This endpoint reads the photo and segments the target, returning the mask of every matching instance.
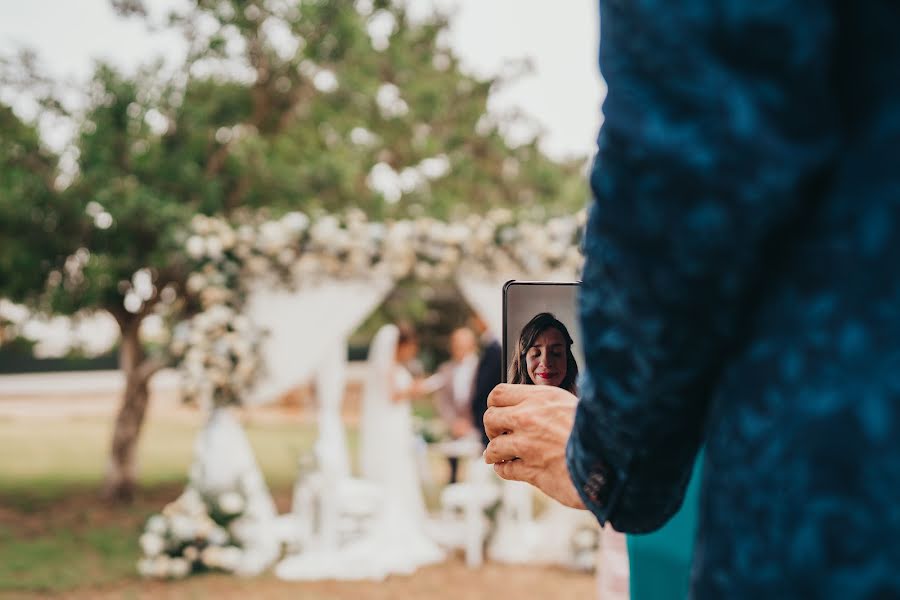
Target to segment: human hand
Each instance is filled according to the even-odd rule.
[[[488,408],[484,416],[485,429],[490,441],[484,455],[486,463],[493,465],[496,473],[503,479],[524,481],[533,485],[561,503],[574,508],[585,508],[568,472],[565,455],[566,446],[574,421],[577,398],[566,390],[552,386],[501,384],[494,388],[488,398]]]
[[[472,424],[467,420],[462,418],[458,418],[452,423],[451,430],[451,434],[453,438],[458,438],[463,437],[469,433],[473,428]]]
[[[426,380],[420,378],[413,381],[409,388],[409,394],[415,398],[419,398],[425,396],[429,392],[427,385]]]

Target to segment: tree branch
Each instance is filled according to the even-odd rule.
[[[141,380],[147,380],[155,374],[169,365],[169,361],[160,356],[155,356],[155,357],[147,359],[141,363],[137,370],[137,377]]]

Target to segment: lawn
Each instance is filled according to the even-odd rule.
[[[134,569],[139,553],[137,540],[146,518],[181,493],[192,452],[193,441],[203,419],[182,414],[177,417],[150,415],[140,443],[141,489],[132,505],[106,506],[96,498],[103,477],[111,425],[110,417],[0,419],[0,598],[201,598],[298,598],[342,600],[428,598],[476,599],[514,596],[521,600],[552,597],[593,598],[594,588],[592,577],[556,569],[489,564],[478,570],[468,570],[458,556],[443,564],[423,569],[409,577],[393,577],[382,583],[315,582],[291,583],[279,581],[270,574],[248,580],[222,575],[201,576],[178,582],[152,582],[139,579]],[[316,430],[296,418],[280,419],[270,416],[245,420],[245,429],[281,512],[288,511],[298,455],[311,447]],[[446,464],[437,460],[432,464],[439,483],[445,475]],[[434,490],[427,497],[433,509],[436,500]],[[349,431],[350,445],[355,446],[355,436]]]
[[[183,486],[192,454],[193,441],[202,421],[198,419],[170,418],[149,419],[140,443],[141,491],[133,505],[122,507],[106,506],[96,498],[103,476],[111,430],[111,418],[101,417],[61,419],[8,419],[0,421],[0,592],[21,591],[59,591],[117,581],[134,576],[134,565],[139,555],[136,540],[147,516],[177,496]],[[315,431],[310,425],[267,421],[245,423],[246,430],[261,467],[281,506],[286,510],[299,454],[312,446]]]

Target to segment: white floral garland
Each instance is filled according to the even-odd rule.
[[[476,274],[525,273],[537,278],[553,273],[575,277],[582,265],[580,242],[586,217],[584,210],[575,215],[553,218],[544,223],[516,222],[511,211],[496,208],[483,216],[474,216],[452,224],[425,217],[381,223],[368,221],[362,211],[352,210],[342,217],[327,215],[313,221],[302,212],[289,212],[276,221],[249,214],[239,225],[218,217],[195,215],[184,247],[195,268],[186,283],[186,292],[198,301],[203,311],[176,327],[170,351],[180,362],[185,400],[218,405],[239,404],[264,370],[258,354],[264,333],[241,313],[249,290],[261,282],[289,287],[327,279],[384,276],[397,280],[411,275],[424,279],[449,279],[460,268]]]

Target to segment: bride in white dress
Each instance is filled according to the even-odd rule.
[[[421,566],[444,560],[444,552],[426,533],[427,514],[416,459],[410,402],[418,393],[418,387],[403,364],[416,356],[417,344],[413,331],[393,325],[385,325],[377,333],[370,347],[368,377],[365,390],[360,427],[360,461],[363,478],[377,484],[383,492],[382,509],[374,528],[373,539],[379,547],[378,560],[383,562],[389,573],[411,573]]]
[[[386,325],[379,330],[370,347],[368,369],[360,425],[361,477],[378,488],[381,501],[371,525],[362,537],[333,549],[313,547],[283,560],[276,569],[276,576],[290,580],[381,580],[392,574],[410,574],[422,566],[442,561],[446,557],[443,551],[426,533],[427,515],[416,462],[410,403],[418,391],[412,377],[402,364],[415,356],[417,345],[413,334],[394,325]]]

